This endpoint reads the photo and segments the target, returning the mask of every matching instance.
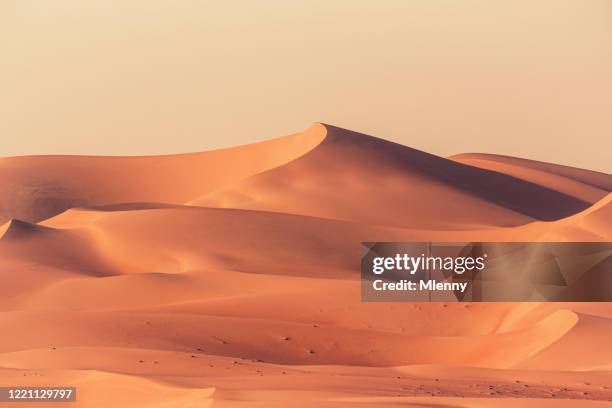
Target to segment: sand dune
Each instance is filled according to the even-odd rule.
[[[121,158],[87,157],[29,157],[0,159],[0,326],[7,335],[0,339],[0,385],[73,385],[79,387],[79,406],[239,407],[466,406],[607,406],[612,398],[612,357],[606,342],[612,334],[612,307],[605,303],[365,303],[360,301],[359,264],[363,241],[609,241],[612,237],[612,175],[519,159],[486,155],[462,155],[447,159],[332,126],[317,124],[304,132],[249,146],[187,155]],[[594,270],[605,276],[609,271],[609,257]]]
[[[74,207],[106,205],[129,202],[148,202],[183,203],[227,184],[289,162],[310,150],[322,140],[325,131],[322,127],[314,126],[304,132],[256,144],[201,153],[166,156],[144,157],[37,156],[0,159],[0,223],[12,218],[36,222],[52,216]]]
[[[248,178],[232,186],[214,191],[190,203],[197,205],[252,209],[299,214],[375,224],[428,229],[475,229],[483,227],[520,225],[535,220],[550,221],[568,216],[588,207],[589,203],[568,194],[500,173],[465,165],[369,136],[326,125],[327,133],[323,142],[310,152],[286,165]]]

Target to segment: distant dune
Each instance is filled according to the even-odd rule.
[[[202,153],[152,157],[31,156],[0,159],[0,326],[7,335],[0,338],[0,385],[74,385],[79,389],[77,406],[90,407],[353,407],[577,406],[592,407],[608,406],[612,396],[612,305],[605,303],[361,303],[358,267],[362,241],[604,241],[612,240],[612,175],[504,156],[472,154],[443,158],[390,142],[329,125],[315,124],[304,132],[251,145]]]
[[[572,196],[592,204],[604,197],[612,188],[612,181],[609,175],[602,173],[565,166],[512,157],[488,154],[462,154],[450,157],[451,160],[510,175]]]

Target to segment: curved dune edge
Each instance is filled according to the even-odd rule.
[[[575,325],[561,338],[530,358],[518,364],[517,367],[529,369],[545,366],[552,370],[567,370],[584,371],[601,370],[608,366],[612,353],[605,345],[612,334],[612,319],[582,314],[577,314],[578,318]],[[561,354],[564,358],[560,359]]]
[[[582,371],[597,370],[608,370],[609,364],[612,354],[604,345],[606,340],[612,333],[612,318],[589,314],[596,304],[579,305],[585,312],[577,312],[562,308],[572,304],[538,303],[526,303],[518,305],[505,316],[500,327],[497,332],[502,333],[528,329],[534,325],[539,326],[545,325],[548,329],[555,332],[550,342],[531,356],[513,366],[516,368],[539,369],[543,367],[555,370]]]
[[[612,240],[612,193],[608,193],[606,196],[585,210],[554,223],[554,227],[549,229],[547,233],[542,236],[542,240],[547,240],[552,241],[563,240],[563,237],[572,236],[577,241],[608,241]]]
[[[326,130],[322,124],[315,124],[304,131],[290,135],[253,144],[198,153],[158,156],[124,157],[80,156],[29,156],[5,158],[0,159],[0,223],[15,217],[30,222],[37,222],[51,217],[71,208],[99,206],[133,202],[157,202],[175,204],[182,204],[220,187],[292,161],[313,149],[325,138]]]

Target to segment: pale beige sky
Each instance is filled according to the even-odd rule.
[[[549,0],[497,1],[481,0],[321,1],[85,0],[0,0],[0,156],[31,154],[150,154],[196,151],[241,144],[283,135],[320,121],[368,133],[441,155],[478,151],[520,156],[612,172],[612,0]]]

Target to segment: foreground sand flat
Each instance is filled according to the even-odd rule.
[[[77,406],[92,407],[351,407],[355,406],[472,407],[595,407],[612,405],[612,305],[601,303],[492,303],[456,304],[428,303],[361,303],[359,289],[359,262],[361,241],[605,241],[612,239],[612,175],[503,156],[468,154],[445,159],[387,141],[318,123],[301,133],[253,145],[196,154],[152,157],[79,157],[43,156],[0,159],[0,328],[0,385],[75,385],[79,390]]]

